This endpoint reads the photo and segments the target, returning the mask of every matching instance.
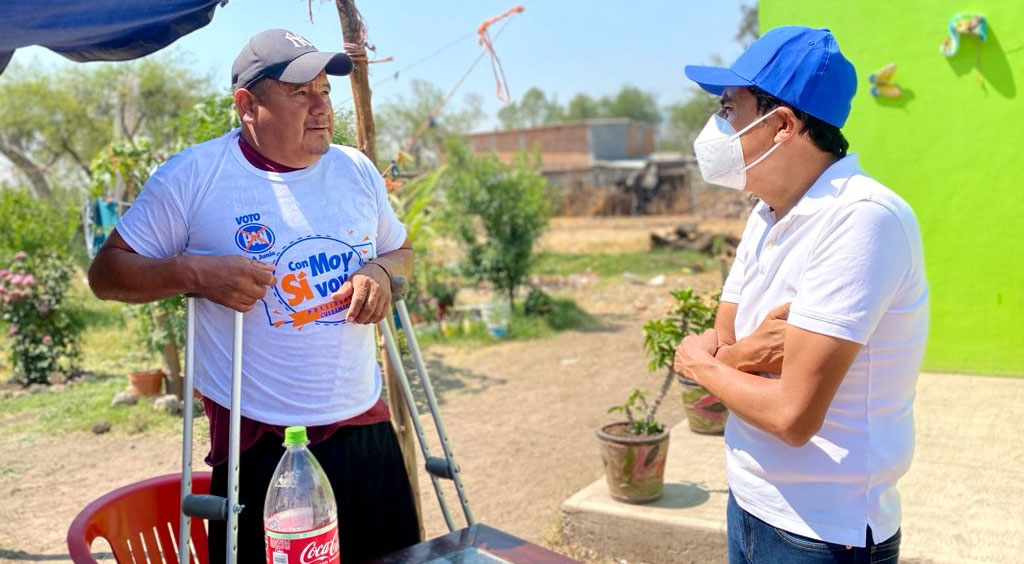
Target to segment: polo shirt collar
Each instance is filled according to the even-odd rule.
[[[786,217],[808,216],[812,215],[825,206],[841,193],[850,177],[860,172],[858,156],[854,154],[849,154],[830,165],[805,193]],[[757,213],[770,222],[774,223],[774,215],[767,203],[760,201],[756,208]]]
[[[848,154],[847,156],[837,161],[824,171],[815,183],[807,190],[788,215],[801,216],[807,216],[812,215],[820,209],[828,204],[843,191],[849,178],[860,170],[857,154]]]

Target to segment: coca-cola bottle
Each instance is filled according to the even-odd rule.
[[[286,427],[284,444],[286,450],[273,475],[266,496],[264,508],[264,525],[266,538],[267,564],[340,564],[336,501],[329,481],[322,468],[307,447],[308,442],[305,427]]]

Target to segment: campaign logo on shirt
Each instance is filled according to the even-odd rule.
[[[277,307],[267,306],[269,322],[275,327],[290,326],[298,330],[309,323],[322,324],[344,324],[344,313],[350,305],[350,300],[335,303],[330,296],[337,292],[352,273],[361,268],[367,259],[373,256],[373,242],[366,236],[360,244],[352,245],[334,237],[322,235],[313,235],[291,242],[279,252],[275,261],[278,283],[274,288],[274,301],[268,294],[267,299],[276,302]]]
[[[261,218],[260,213],[252,213],[247,215],[240,216],[235,218],[236,224],[239,225],[235,235],[235,243],[243,252],[254,254],[264,253],[272,248],[275,242],[275,236],[270,227],[259,222]]]

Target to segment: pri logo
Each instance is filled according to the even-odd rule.
[[[236,245],[244,252],[252,254],[257,254],[265,252],[269,250],[274,246],[275,238],[273,231],[267,226],[256,222],[261,218],[258,213],[236,218],[236,223],[241,226],[237,229],[235,236]]]

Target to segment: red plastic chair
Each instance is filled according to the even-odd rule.
[[[98,537],[103,537],[111,545],[117,563],[149,562],[155,564],[178,564],[176,547],[179,536],[179,519],[181,478],[180,474],[169,474],[134,483],[115,490],[93,501],[75,517],[68,532],[67,541],[71,559],[76,564],[92,564],[97,563],[91,552],[91,544]],[[191,543],[195,554],[189,560],[194,564],[205,564],[209,562],[206,531],[202,519],[192,518],[191,523]],[[193,472],[193,493],[201,494],[209,493],[211,477],[209,472]]]

